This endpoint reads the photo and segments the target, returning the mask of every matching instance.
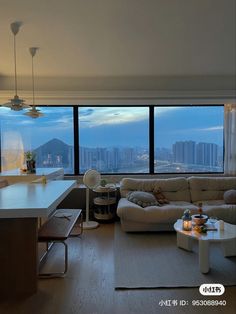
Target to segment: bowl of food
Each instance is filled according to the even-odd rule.
[[[203,214],[199,215],[201,214],[195,214],[197,215],[192,215],[192,220],[194,224],[199,226],[203,225],[207,222],[208,218],[208,216]]]

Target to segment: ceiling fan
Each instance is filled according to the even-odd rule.
[[[20,98],[17,94],[17,74],[16,55],[16,36],[22,24],[22,22],[14,22],[10,24],[11,30],[14,36],[14,63],[15,89],[15,96],[11,99],[9,100],[11,101],[2,105],[3,107],[7,107],[15,111],[19,111],[26,108],[29,108],[29,105],[25,104],[25,100]]]
[[[39,48],[37,47],[32,47],[28,49],[31,55],[32,59],[32,83],[33,103],[30,110],[23,114],[32,118],[36,118],[44,116],[44,115],[40,110],[36,108],[35,103],[35,92],[34,75],[34,64],[33,59],[36,53]]]

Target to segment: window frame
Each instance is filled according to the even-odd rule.
[[[224,174],[224,151],[225,146],[224,139],[224,123],[223,126],[223,163],[222,168],[223,170],[220,172],[211,172],[213,171],[205,172],[167,172],[155,172],[155,165],[153,174],[156,175],[187,175],[185,176],[194,175],[206,175],[210,174],[214,175],[218,174],[220,175]],[[180,104],[173,104],[169,105],[154,105],[154,112],[156,107],[223,107],[224,109],[224,104],[186,104],[188,105]],[[154,123],[153,128],[155,128],[155,121],[154,121],[155,117],[153,117],[153,123]],[[155,152],[155,141],[154,143],[154,154]],[[154,139],[155,137],[155,129],[154,130]],[[223,116],[223,120],[224,122],[224,118]]]
[[[209,174],[213,175],[217,174],[219,175],[224,174],[224,149],[225,145],[224,140],[224,126],[223,129],[223,161],[222,172],[171,172],[165,173],[159,172],[155,172],[154,159],[155,161],[155,121],[154,112],[156,107],[224,107],[224,104],[167,104],[158,104],[136,105],[132,104],[122,105],[110,104],[112,105],[103,104],[105,105],[88,105],[90,104],[82,105],[79,104],[75,105],[36,105],[40,108],[60,107],[72,107],[73,116],[74,150],[74,174],[64,174],[67,176],[73,176],[82,175],[84,174],[79,172],[80,167],[79,162],[79,149],[80,145],[79,140],[79,108],[92,107],[92,108],[101,107],[144,107],[149,108],[149,168],[149,172],[141,173],[128,172],[122,173],[102,173],[102,175],[122,176],[135,175],[140,175],[138,176],[147,175],[164,175],[168,176],[179,175],[183,175],[187,176],[190,175],[202,175]],[[0,147],[0,157],[1,155],[1,145]],[[0,173],[1,171],[1,161],[0,163]],[[0,145],[1,143],[1,135],[0,137]]]
[[[149,147],[149,172],[136,173],[134,172],[128,172],[110,173],[111,172],[105,173],[103,171],[102,175],[116,175],[114,176],[121,175],[123,176],[128,175],[138,175],[136,174],[143,175],[147,175],[151,174],[150,170],[151,168],[150,161],[151,157],[150,159],[151,141],[151,137],[150,133],[151,127],[150,113],[151,109],[150,108],[154,106],[152,105],[117,105],[113,104],[111,105],[79,105],[77,106],[78,116],[78,123],[79,121],[79,108],[87,108],[85,107],[94,108],[105,107],[112,108],[113,107],[118,108],[116,107],[122,108],[122,107],[126,108],[131,107],[135,108],[138,107],[145,108],[149,108],[149,117],[148,115],[149,121],[149,135],[148,133],[149,139],[148,143]],[[82,175],[85,173],[80,173],[79,170],[77,174],[74,175]],[[78,145],[78,151],[79,149],[79,144]],[[79,143],[79,139],[78,138],[78,143]],[[153,127],[153,123],[152,121],[152,125]]]

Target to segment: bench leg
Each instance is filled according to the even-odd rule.
[[[52,247],[53,247],[54,242],[46,242],[46,250],[40,258],[39,260],[39,264],[43,263]]]
[[[81,213],[75,224],[75,229],[70,233],[70,237],[74,237],[82,235],[83,231],[83,217],[82,213]],[[80,231],[78,233],[76,229],[77,225]]]
[[[61,243],[63,244],[65,249],[64,260],[64,271],[62,272],[46,273],[39,273],[38,276],[40,278],[48,279],[51,278],[64,277],[66,275],[68,268],[68,245],[63,241],[53,241],[53,243]],[[47,250],[46,255],[48,252]]]

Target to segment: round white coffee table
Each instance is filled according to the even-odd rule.
[[[229,224],[224,222],[224,231],[219,229],[218,221],[215,225],[218,230],[211,231],[207,231],[207,233],[200,233],[196,231],[192,230],[190,231],[186,231],[182,230],[182,219],[180,219],[174,224],[174,228],[177,233],[177,246],[186,250],[191,251],[192,249],[192,240],[198,240],[199,244],[199,265],[201,273],[206,273],[210,270],[209,263],[209,246],[210,242],[220,242],[222,246],[225,257],[230,256],[236,256],[236,225]]]

